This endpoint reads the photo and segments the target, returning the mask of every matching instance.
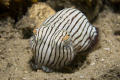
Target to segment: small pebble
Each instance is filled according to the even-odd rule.
[[[91,63],[90,65],[95,65],[95,63]]]
[[[25,74],[29,73],[27,72],[29,71],[24,71]]]
[[[26,80],[28,78],[23,78],[23,80]]]
[[[84,76],[80,76],[80,78],[84,78]]]
[[[8,49],[8,51],[12,51],[12,49]]]
[[[102,59],[99,61],[104,61],[106,59]]]
[[[1,59],[4,59],[6,57],[3,55],[1,55]]]
[[[110,48],[104,48],[104,50],[108,50],[109,52]]]
[[[63,77],[63,75],[60,76]]]
[[[118,16],[118,19],[120,19],[120,16]]]

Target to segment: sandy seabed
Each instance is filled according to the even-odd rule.
[[[89,53],[86,58],[86,59],[82,65],[83,66],[81,66],[77,68],[79,69],[72,73],[66,73],[58,72],[46,73],[41,70],[35,71],[32,70],[29,63],[33,55],[32,54],[30,47],[30,38],[26,39],[27,38],[22,38],[20,33],[19,33],[18,29],[14,28],[14,25],[12,20],[9,16],[6,20],[3,21],[0,21],[0,37],[1,35],[0,42],[0,80],[120,80],[120,15],[117,13],[112,12],[108,7],[101,12],[99,13],[97,19],[91,24],[99,29],[99,42],[96,48],[95,46],[93,50],[86,52]],[[79,58],[81,57],[80,55]]]

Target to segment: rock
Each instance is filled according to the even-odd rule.
[[[56,13],[55,12],[55,11],[46,4],[44,3],[35,3],[37,4],[33,4],[32,7],[30,7],[27,13],[16,25],[16,27],[20,29],[27,28],[27,27],[31,29],[33,29],[39,27],[44,20],[45,20],[50,16]]]
[[[55,12],[55,11],[46,4],[44,3],[36,3],[32,5],[33,6],[29,8],[27,14],[16,24],[16,28],[20,29],[20,32],[23,36],[23,38],[30,38],[32,34],[32,30],[39,27],[42,23],[42,22],[48,18],[50,16],[56,13]]]

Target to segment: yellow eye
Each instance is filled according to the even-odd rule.
[[[69,36],[67,35],[63,38],[63,42],[64,41],[68,40]]]
[[[33,31],[33,32],[36,36],[37,31],[35,28]]]

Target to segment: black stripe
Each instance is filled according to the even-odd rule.
[[[67,12],[71,10],[70,8],[69,10],[65,12],[62,16],[66,14]],[[59,18],[56,22],[52,22],[55,24],[54,25],[58,22],[59,22]],[[55,27],[58,28],[60,26]],[[60,17],[61,17],[61,16],[60,15]]]
[[[38,50],[40,50],[41,44],[43,43],[45,36],[47,33],[48,28],[49,29],[48,27],[44,36],[43,34],[43,38],[40,45]],[[41,57],[39,62],[41,63],[42,59],[42,54],[44,46],[43,45],[41,52]],[[43,29],[43,31],[44,31],[44,30]]]
[[[90,39],[89,37],[90,41],[92,41],[93,34],[97,31],[95,31],[92,35],[92,37],[90,37],[91,35],[92,30],[93,32],[93,26],[89,34]]]
[[[64,45],[63,47],[63,56],[60,62],[59,63],[59,67],[61,63],[65,56],[64,54],[67,54],[65,53],[64,52]],[[66,32],[65,36],[67,34]],[[62,53],[61,52],[61,54],[62,54]]]
[[[88,29],[90,25],[87,27],[86,33],[85,33],[83,38],[82,41],[83,41],[88,31]],[[84,42],[82,47],[81,48],[83,47],[87,40],[87,39],[91,38],[89,35],[88,37],[85,42]]]
[[[46,65],[48,65],[49,62],[53,51],[54,46],[53,48],[52,46],[52,52],[51,50],[50,55]],[[53,45],[53,39],[51,39],[51,38],[55,36],[52,36],[55,35],[55,34],[51,34],[53,35],[51,36],[49,43],[52,41],[51,45],[52,43]],[[51,47],[50,45],[49,47]],[[56,30],[55,29],[55,31],[56,31]],[[59,35],[59,34],[58,33],[58,35]],[[56,37],[57,37],[58,36],[56,36]],[[55,50],[56,50],[56,49],[55,48]]]
[[[81,50],[84,51],[89,45],[90,47],[91,40],[90,38],[90,40],[86,46],[83,46],[85,47]],[[87,42],[88,39],[87,38],[85,42]]]
[[[69,21],[69,19],[64,25],[62,29],[64,28]]]
[[[59,56],[57,60],[57,61],[53,67],[57,65],[57,62],[59,65],[59,61],[58,63],[60,56],[60,46],[61,48],[62,39],[60,42],[60,45],[58,49],[59,51],[59,53],[56,54],[59,54]],[[59,41],[63,34],[62,32],[62,34],[59,38],[58,41]]]
[[[78,44],[84,39],[85,35],[84,35],[82,39],[82,40],[79,41]],[[80,51],[80,49],[81,47],[82,48],[81,44],[78,48]],[[89,24],[88,29],[90,25],[91,24]],[[92,29],[90,32],[91,34]],[[80,48],[79,48],[79,47],[80,47]]]
[[[58,40],[56,43],[55,50],[55,54],[54,58],[52,62],[49,66],[53,65],[56,59],[56,54],[58,54],[57,51],[57,46]],[[60,32],[61,31],[58,31],[54,39],[56,39],[57,36],[58,38],[58,36]],[[54,42],[54,41],[53,40],[53,42]]]
[[[88,22],[89,21],[87,21],[84,27],[83,28],[83,29],[79,36],[78,36],[74,39],[73,43],[79,38],[80,38],[84,30],[85,29]],[[77,33],[76,31],[74,35]],[[83,21],[82,24],[84,21],[83,19]],[[80,27],[82,26],[81,24]],[[79,29],[80,29],[80,28],[79,27]],[[86,30],[86,32],[87,32],[87,31]]]
[[[56,14],[53,15],[45,20],[43,23],[44,24],[48,22],[53,18]],[[46,21],[47,21],[47,22],[46,22]]]
[[[82,19],[82,22],[77,30],[72,36],[73,37],[80,29],[82,25],[86,19],[85,17],[83,21]],[[78,39],[81,35],[77,37]],[[87,23],[87,22],[86,21],[86,23]],[[84,27],[85,29],[85,26]],[[82,33],[82,32],[81,31],[81,33]],[[75,39],[76,41],[76,38]]]
[[[61,24],[62,23],[73,13],[78,10],[75,10],[73,11],[66,16],[63,21],[59,24],[57,28],[59,28],[59,27]],[[63,26],[63,28],[64,28],[64,27]]]
[[[45,47],[45,45],[47,45],[47,47],[43,61],[41,64],[43,64],[46,57],[47,51],[49,47],[50,43],[49,41],[49,44],[46,44],[47,39],[46,39],[45,41],[42,49],[41,51],[42,53]],[[46,36],[45,34],[46,38],[48,38],[49,34],[51,33],[52,29],[50,26],[47,30],[47,32],[49,32],[47,36],[47,33]],[[49,29],[50,31],[48,31]]]
[[[51,23],[56,20],[55,19],[57,19],[59,16],[61,17],[60,15],[62,12],[65,11],[64,9],[63,11],[60,12],[53,20],[51,20],[51,22],[47,22],[47,23]],[[66,10],[66,12],[62,16],[67,13],[68,11],[70,11],[71,9]],[[59,20],[57,22],[58,22]],[[55,16],[55,15],[54,15]],[[55,23],[56,23],[56,22]]]
[[[90,39],[90,42],[88,44],[92,41],[92,38],[94,34],[95,33],[97,32],[94,32],[91,37],[88,37],[85,42],[88,42],[86,41]],[[83,48],[83,49],[84,50],[86,47]]]
[[[88,29],[90,26],[90,24],[87,28],[86,32],[83,37],[82,41],[83,41],[87,33]],[[91,38],[89,35],[88,37],[84,43],[83,43],[82,47],[83,47],[85,43],[87,40],[87,39]]]
[[[52,22],[48,22],[57,14],[53,15],[46,23],[50,23]],[[58,14],[57,18],[59,15],[60,14],[64,11],[62,11]],[[55,17],[54,20],[56,19]]]
[[[70,33],[71,33],[73,29],[76,25],[78,22],[84,15],[82,15],[76,22],[75,24],[70,31]],[[73,37],[73,36],[72,35],[72,37]]]
[[[61,14],[64,10],[60,11],[61,12],[58,14],[58,11],[56,14],[55,14],[46,22],[44,23],[49,23],[50,20],[54,21],[51,19],[53,18],[54,20],[59,16],[59,14]],[[53,17],[56,15],[57,13],[58,15],[57,15],[54,19]],[[46,18],[46,20],[47,20],[47,19]]]
[[[52,21],[54,26],[55,26],[55,25],[59,20],[56,21],[56,22],[53,22],[55,19],[57,19],[58,16],[60,16],[61,13],[64,11],[64,10],[60,13],[60,14],[58,14],[58,16],[56,18],[54,18],[54,20],[51,21],[50,23],[52,23]],[[62,16],[64,15],[65,13],[67,13],[69,10],[65,12]],[[57,28],[58,28],[58,27]]]
[[[64,54],[66,54],[64,51],[64,45],[63,47],[63,56],[59,63],[59,66],[63,66],[62,65],[61,63],[65,56]],[[60,54],[62,54],[61,52]]]
[[[74,16],[71,20],[71,22],[67,28],[66,27],[66,31],[68,29],[75,18],[76,16],[77,18],[78,14],[82,13],[80,12]]]
[[[39,28],[37,35],[38,34],[37,40],[35,48],[35,52],[36,56],[35,55],[36,59],[35,58],[36,62],[37,63],[38,63],[39,51],[41,45],[38,44],[39,40],[39,37],[42,37],[39,35],[40,30]],[[37,48],[38,45],[38,53],[36,52]],[[41,35],[43,32],[44,28],[43,26],[42,32]],[[42,38],[40,38],[40,39],[41,39]]]
[[[80,38],[83,32],[81,32],[81,34],[74,39],[74,43],[78,38]],[[90,25],[87,21],[85,25],[86,26],[84,26],[82,31],[84,31],[84,30],[86,27],[87,22],[89,24],[88,28]],[[83,36],[82,40],[79,41],[78,44],[83,40],[84,36]],[[82,23],[83,23],[85,19],[84,19]],[[77,44],[75,47],[76,49]],[[80,26],[81,26],[81,25],[80,24]],[[86,32],[87,32],[87,31],[86,30]]]
[[[68,59],[68,54],[69,56],[68,50],[65,51],[68,51],[66,53],[67,57],[66,55],[66,60],[64,62],[64,66],[65,66]],[[67,48],[65,47],[67,49],[69,48]],[[63,47],[63,48],[64,48],[64,47]]]

